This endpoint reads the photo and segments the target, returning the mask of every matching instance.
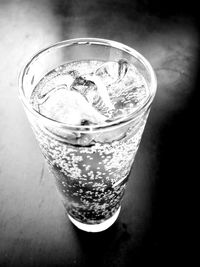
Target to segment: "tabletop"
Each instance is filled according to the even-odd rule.
[[[169,8],[173,1],[163,2],[163,8],[157,9],[153,1],[123,1],[117,0],[105,1],[63,1],[43,0],[29,1],[20,1],[0,1],[0,153],[0,266],[122,266],[140,266],[145,263],[161,266],[168,262],[185,261],[191,244],[188,240],[192,223],[193,214],[189,195],[193,192],[194,182],[196,176],[194,171],[195,157],[193,149],[196,145],[196,123],[198,76],[198,26],[191,8]],[[155,70],[158,81],[157,92],[131,173],[119,217],[112,227],[103,232],[92,234],[83,232],[75,228],[66,217],[64,209],[56,192],[53,178],[48,170],[18,97],[18,75],[22,67],[31,55],[43,47],[65,39],[89,36],[115,40],[135,48],[149,60]]]

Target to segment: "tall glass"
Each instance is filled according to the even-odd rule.
[[[60,195],[69,218],[78,228],[90,232],[97,232],[105,230],[113,224],[119,215],[122,200],[127,183],[128,178],[141,138],[149,112],[151,104],[155,95],[157,83],[154,72],[150,64],[143,56],[133,49],[120,43],[108,40],[92,38],[80,38],[60,42],[53,45],[38,52],[27,64],[22,71],[19,80],[20,96],[30,123],[51,171],[54,175],[58,191]],[[123,59],[134,65],[143,76],[147,85],[149,91],[149,95],[145,102],[134,112],[111,122],[99,125],[86,125],[74,126],[70,124],[58,122],[39,113],[30,103],[31,94],[38,83],[47,73],[61,65],[70,62],[86,60],[116,61]],[[92,144],[89,140],[93,140]],[[82,141],[79,142],[80,137]]]

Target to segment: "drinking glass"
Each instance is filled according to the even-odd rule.
[[[93,38],[80,38],[59,42],[40,51],[30,59],[21,72],[19,80],[19,90],[21,99],[28,118],[50,170],[55,178],[56,187],[63,203],[67,214],[72,223],[80,229],[90,232],[100,232],[110,227],[116,220],[120,212],[122,201],[129,175],[142,135],[153,99],[155,95],[157,86],[155,74],[149,62],[139,53],[135,50],[121,43],[109,40]],[[130,114],[121,117],[113,121],[99,125],[73,125],[56,121],[41,114],[31,105],[30,100],[33,91],[41,79],[48,73],[61,65],[71,62],[87,60],[98,60],[106,62],[111,61],[118,62],[121,58],[134,65],[140,74],[144,77],[148,90],[148,97],[135,111]]]

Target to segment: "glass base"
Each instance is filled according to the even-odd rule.
[[[107,229],[115,222],[119,215],[121,208],[121,206],[120,206],[113,216],[105,221],[101,223],[97,224],[88,224],[82,223],[78,221],[77,221],[68,214],[68,216],[71,222],[77,227],[82,230],[87,232],[91,232],[96,233],[94,232],[99,232],[103,231]]]

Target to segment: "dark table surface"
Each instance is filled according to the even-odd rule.
[[[189,252],[194,246],[190,238],[194,233],[194,216],[197,212],[194,208],[195,174],[197,137],[197,91],[199,83],[198,76],[198,51],[199,47],[197,22],[195,18],[195,7],[183,5],[174,5],[175,1],[164,2],[157,6],[157,1],[121,1],[117,0],[103,1],[66,1],[62,0],[10,1],[0,0],[0,177],[0,266],[140,266],[144,263],[160,266],[189,261],[191,263],[193,256],[189,257]],[[113,226],[104,232],[96,234],[89,234],[76,229],[65,216],[64,210],[56,191],[52,176],[48,171],[19,100],[17,78],[21,68],[31,55],[41,48],[61,40],[77,37],[89,37],[89,36],[116,40],[131,46],[140,52],[150,61],[156,72],[158,80],[158,90],[133,167],[119,218]]]

